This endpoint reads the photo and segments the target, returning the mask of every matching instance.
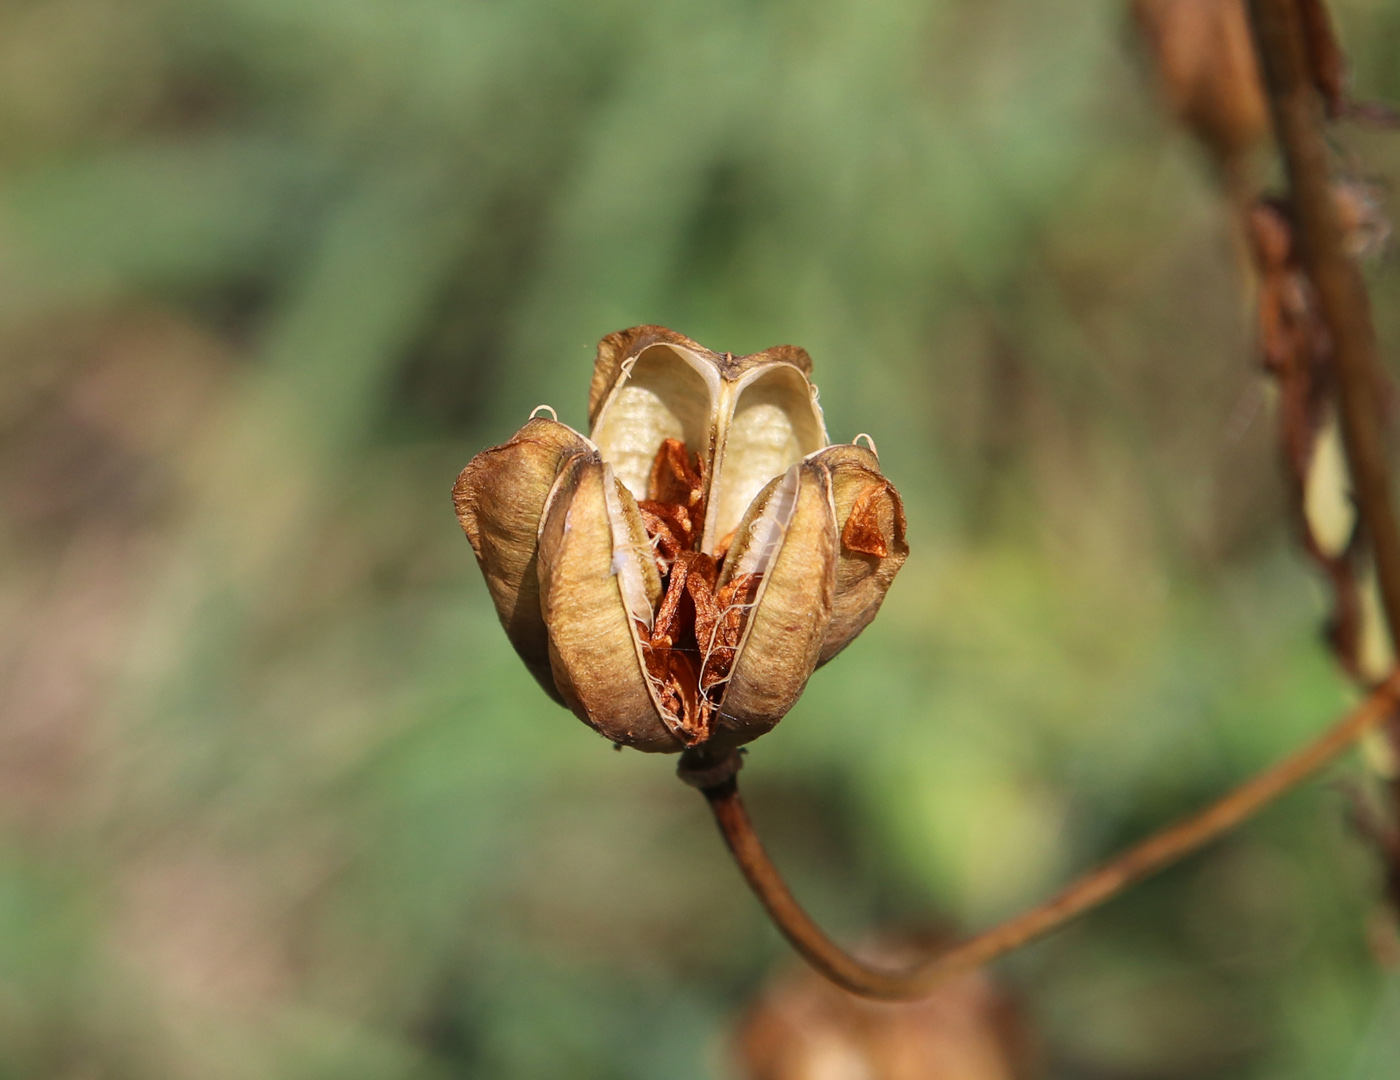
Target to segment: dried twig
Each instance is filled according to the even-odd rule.
[[[1400,697],[1400,675],[1395,675],[1313,742],[1243,784],[1206,809],[1151,836],[1075,882],[1045,902],[904,972],[887,972],[866,965],[831,941],[792,895],[764,849],[746,812],[732,768],[726,778],[702,788],[728,845],[744,875],[779,930],[809,963],[832,981],[852,993],[883,1000],[906,1000],[923,996],[948,979],[970,971],[1045,934],[1114,897],[1125,888],[1216,839],[1320,769],[1364,733],[1384,722],[1393,712]]]
[[[1332,341],[1343,439],[1357,507],[1376,566],[1382,607],[1392,643],[1400,642],[1400,527],[1397,523],[1379,400],[1380,372],[1368,294],[1355,261],[1347,254],[1343,227],[1337,213],[1324,130],[1324,103],[1316,91],[1309,48],[1310,26],[1297,0],[1249,0],[1251,19],[1262,64],[1277,140],[1287,170],[1292,218],[1297,224],[1303,266],[1314,292],[1321,317]],[[1400,857],[1386,852],[1393,901],[1400,910]],[[1392,814],[1400,816],[1400,779],[1391,782]],[[1391,744],[1400,755],[1400,723],[1391,722]],[[1306,9],[1321,8],[1320,0],[1314,0]]]
[[[1344,443],[1358,507],[1377,566],[1383,607],[1393,640],[1400,639],[1400,531],[1397,526],[1376,391],[1379,383],[1376,347],[1368,295],[1356,264],[1345,250],[1343,231],[1334,202],[1323,127],[1323,103],[1312,80],[1301,15],[1296,0],[1250,0],[1250,13],[1264,73],[1279,146],[1287,169],[1292,217],[1297,224],[1303,266],[1315,292],[1322,319],[1332,339]]]

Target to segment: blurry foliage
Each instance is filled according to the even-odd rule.
[[[740,353],[787,341],[810,349],[834,436],[870,431],[909,506],[914,553],[878,620],[749,759],[754,811],[799,892],[843,934],[937,910],[968,926],[992,919],[1293,746],[1340,708],[1348,692],[1319,647],[1320,592],[1288,532],[1232,244],[1208,168],[1162,115],[1120,4],[518,0],[3,0],[0,30],[0,1077],[679,1078],[730,1075],[731,1025],[771,964],[789,963],[668,760],[616,753],[540,694],[501,634],[447,497],[456,470],[545,399],[581,427],[593,343],[608,330],[655,321]],[[1376,971],[1365,935],[1375,876],[1328,787],[1301,792],[1220,846],[1007,964],[1054,1077],[1392,1077],[1400,1068],[1400,990]],[[1366,96],[1400,98],[1400,11],[1349,0],[1336,13]],[[1384,345],[1400,346],[1396,277],[1373,282]],[[1395,140],[1350,134],[1374,171],[1400,176]]]

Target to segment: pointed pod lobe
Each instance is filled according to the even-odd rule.
[[[836,526],[840,536],[839,556],[836,565],[832,616],[818,662],[824,665],[851,642],[875,617],[893,580],[908,555],[905,514],[901,500],[893,485],[881,475],[876,454],[856,444],[832,446],[811,457],[811,463],[824,469],[830,477]]]
[[[509,639],[539,683],[554,700],[563,703],[550,670],[547,631],[541,612],[536,566],[538,529],[545,504],[565,460],[591,448],[583,436],[558,421],[541,418],[531,420],[507,442],[478,453],[460,474],[453,488],[454,504],[459,521],[474,550],[502,626]]]
[[[771,729],[795,703],[818,661],[832,614],[839,539],[833,509],[830,476],[826,470],[805,461],[794,466],[760,492],[737,527],[720,585],[745,572],[761,574],[763,579],[735,658],[728,686],[721,703],[718,728],[733,742],[745,742]]]
[[[641,531],[643,551],[637,551],[638,539],[627,518],[640,518],[633,503],[629,509],[608,465],[591,449],[567,459],[551,492],[540,523],[538,564],[541,610],[548,633],[548,657],[555,683],[566,704],[586,723],[614,742],[650,752],[673,752],[682,748],[658,715],[641,663],[633,620],[650,614],[650,605],[661,587]]]

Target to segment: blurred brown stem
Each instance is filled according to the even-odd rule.
[[[1324,128],[1325,112],[1336,112],[1336,94],[1328,101],[1327,87],[1313,77],[1318,23],[1328,23],[1322,0],[1249,0],[1250,17],[1261,61],[1277,139],[1289,181],[1289,194],[1304,268],[1317,299],[1319,312],[1332,340],[1342,432],[1357,508],[1374,557],[1385,618],[1393,648],[1400,640],[1400,528],[1396,520],[1380,402],[1381,372],[1368,294],[1356,262],[1348,255],[1333,193]],[[1400,911],[1400,856],[1384,848],[1392,902]],[[1391,781],[1392,815],[1400,820],[1400,775]],[[1400,757],[1400,721],[1392,720],[1389,743]],[[1340,51],[1332,43],[1333,66],[1340,71]],[[1391,836],[1400,832],[1399,820],[1391,822]]]
[[[1324,104],[1312,75],[1302,10],[1298,0],[1249,0],[1250,15],[1262,64],[1278,143],[1288,174],[1290,198],[1304,269],[1316,295],[1319,310],[1332,340],[1343,438],[1358,510],[1375,559],[1384,610],[1392,641],[1400,640],[1400,532],[1396,520],[1379,404],[1380,372],[1368,294],[1356,263],[1347,253],[1334,199],[1324,132]]]
[[[728,845],[749,884],[781,933],[814,968],[848,992],[880,1000],[907,1000],[927,995],[945,980],[966,973],[1045,934],[1114,897],[1126,887],[1198,849],[1228,831],[1321,768],[1365,732],[1383,722],[1394,711],[1400,691],[1400,675],[1393,675],[1352,711],[1308,745],[1243,784],[1206,809],[1151,836],[1075,882],[1045,902],[906,971],[890,972],[870,967],[831,941],[793,896],[764,849],[747,814],[734,774],[702,789]]]

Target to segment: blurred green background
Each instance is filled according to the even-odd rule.
[[[673,760],[618,752],[542,695],[508,646],[450,506],[451,481],[473,453],[510,435],[540,401],[582,428],[593,345],[605,332],[654,321],[735,353],[790,341],[810,350],[833,438],[870,431],[909,508],[912,554],[880,617],[750,755],[745,779],[755,817],[802,898],[846,941],[888,925],[984,926],[1301,743],[1351,699],[1320,643],[1323,594],[1291,539],[1245,305],[1240,258],[1203,156],[1163,116],[1123,6],[1109,0],[770,0],[2,0],[0,31],[0,1078],[706,1078],[731,1076],[734,1023],[767,976],[794,963],[729,863],[700,799],[672,776]],[[1335,781],[1298,792],[1228,840],[996,969],[1026,1011],[1045,1077],[1386,1079],[1400,1074],[1400,981],[1377,964],[1376,874]],[[1400,98],[1400,7],[1347,0],[1337,10],[1362,96]],[[1345,132],[1342,146],[1364,175],[1400,176],[1396,138]],[[1383,265],[1371,275],[1386,352],[1400,350],[1398,277]]]

